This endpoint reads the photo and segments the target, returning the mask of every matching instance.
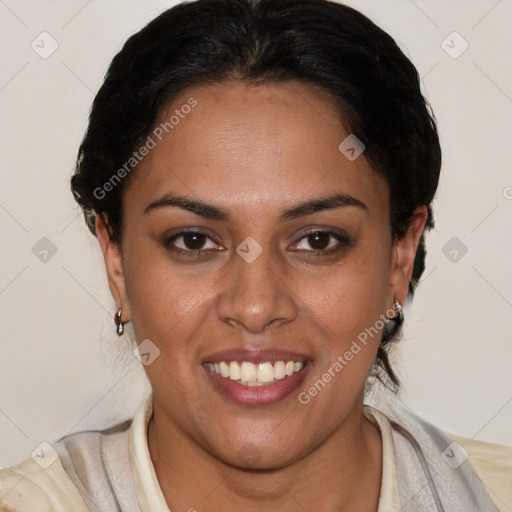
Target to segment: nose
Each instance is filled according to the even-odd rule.
[[[278,264],[272,265],[270,250],[264,250],[253,262],[247,261],[237,253],[233,255],[233,267],[226,277],[217,299],[217,311],[219,318],[223,321],[240,327],[251,333],[257,333],[264,332],[272,322],[275,328],[278,323],[286,323],[293,320],[298,314],[297,304],[292,290],[283,273],[278,271]]]

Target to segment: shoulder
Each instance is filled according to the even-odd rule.
[[[60,458],[55,450],[49,448],[34,454],[34,458],[30,458],[0,471],[0,512],[31,512],[35,511],[42,512],[67,512],[71,510],[75,512],[88,512],[88,509],[79,492],[65,471]]]
[[[90,512],[84,497],[89,492],[88,485],[102,493],[109,482],[108,468],[128,450],[126,438],[130,421],[126,421],[106,430],[76,432],[64,437],[52,445],[46,442],[32,454],[32,457],[0,471],[0,512],[70,512]]]
[[[484,484],[491,498],[500,511],[508,511],[512,510],[512,447],[466,438],[452,433],[448,433],[465,451],[471,464]]]

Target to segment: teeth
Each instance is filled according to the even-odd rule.
[[[235,361],[228,362],[223,361],[218,363],[206,363],[205,365],[211,370],[225,378],[229,378],[245,386],[262,386],[284,378],[300,371],[306,364],[301,361],[297,362],[291,361],[276,361],[273,366],[271,362],[262,362],[255,364],[245,361],[239,363]]]
[[[277,380],[284,378],[286,375],[286,365],[284,361],[277,361],[274,365],[274,375]]]
[[[256,366],[253,364],[249,362],[242,362],[241,367],[241,380],[246,382],[255,381],[257,380],[257,375]]]
[[[263,382],[265,383],[274,381],[274,368],[270,362],[266,362],[258,364],[257,379],[259,382]]]
[[[251,387],[257,386],[261,386],[265,385],[265,383],[257,381],[250,381],[245,385],[249,386],[253,386]]]
[[[240,380],[241,377],[240,372],[240,366],[237,362],[233,361],[232,361],[229,366],[229,378],[232,380]]]
[[[224,377],[229,377],[230,370],[228,365],[224,362],[220,362],[219,364],[220,370],[220,374]]]

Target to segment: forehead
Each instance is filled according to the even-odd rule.
[[[387,186],[384,179],[372,169],[363,154],[351,162],[338,147],[351,134],[343,125],[340,112],[331,97],[315,88],[295,82],[274,84],[254,85],[238,82],[228,82],[191,88],[183,92],[161,111],[150,136],[156,144],[139,164],[125,193],[125,199],[135,207],[143,208],[163,194],[178,193],[249,213],[262,213],[256,209],[264,208],[266,212],[277,211],[304,199],[339,192],[352,195],[369,205],[381,210],[387,208]]]

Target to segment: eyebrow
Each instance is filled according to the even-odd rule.
[[[292,220],[318,212],[343,207],[356,207],[368,211],[368,207],[360,200],[349,195],[341,193],[337,193],[327,197],[314,199],[303,202],[283,211],[278,219],[282,222]],[[166,207],[178,207],[189,211],[206,218],[224,222],[232,222],[231,216],[229,211],[223,208],[197,200],[193,200],[187,197],[175,194],[166,194],[166,195],[148,205],[144,212],[145,214],[155,209]]]

